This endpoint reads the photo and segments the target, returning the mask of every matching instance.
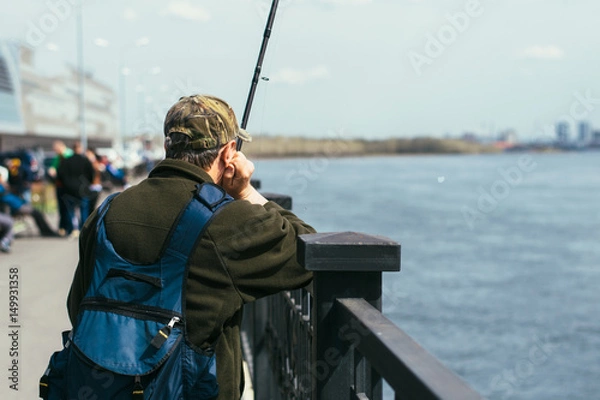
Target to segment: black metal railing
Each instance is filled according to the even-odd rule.
[[[244,347],[244,355],[249,367],[251,377],[257,399],[310,399],[312,387],[311,369],[311,352],[313,332],[310,320],[310,293],[304,289],[285,292],[259,300],[245,307],[242,334],[242,340]]]
[[[343,399],[380,400],[383,396],[383,379],[387,382],[394,392],[394,399],[436,399],[449,400],[482,399],[482,397],[420,346],[381,313],[382,299],[382,271],[400,271],[400,244],[384,237],[353,232],[323,233],[299,236],[298,261],[308,270],[313,271],[313,281],[310,287],[267,297],[245,307],[242,330],[245,358],[249,365],[256,400],[300,399],[325,400]]]

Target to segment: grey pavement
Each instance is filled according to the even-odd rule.
[[[62,238],[43,238],[35,236],[15,239],[10,254],[0,254],[0,398],[4,400],[38,398],[38,382],[46,367],[52,353],[62,348],[61,331],[71,328],[66,309],[66,299],[78,258],[78,243],[76,239]],[[11,307],[9,293],[10,286],[14,286],[18,282],[18,317],[11,321]],[[14,383],[14,371],[10,371],[15,362],[18,368],[18,392],[9,386]],[[17,347],[12,339],[17,338]]]

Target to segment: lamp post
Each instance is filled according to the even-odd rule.
[[[131,69],[125,66],[125,52],[133,47],[136,48],[147,46],[150,42],[149,38],[145,37],[141,37],[132,43],[124,46],[120,48],[119,69],[119,83],[120,125],[119,134],[117,138],[117,147],[119,151],[122,151],[124,147],[124,139],[126,135],[127,125],[127,111],[126,76],[131,75]]]
[[[151,92],[147,90],[147,78],[161,74],[161,68],[155,65],[154,67],[146,68],[136,74],[137,76],[137,84],[136,88],[138,105],[137,103],[137,134],[143,134],[145,129],[151,127],[154,121],[149,121],[148,118],[151,117],[147,112],[147,105],[153,102]]]
[[[123,140],[125,136],[126,126],[126,95],[125,76],[130,75],[130,69],[120,65],[119,72],[119,93],[120,115],[120,126],[119,133],[117,136],[117,149],[120,153],[123,149]]]
[[[87,138],[85,122],[85,94],[84,90],[85,84],[84,59],[83,48],[83,2],[80,2],[78,9],[77,27],[78,49],[78,65],[79,107],[80,140],[83,151],[87,150]]]

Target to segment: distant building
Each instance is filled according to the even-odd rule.
[[[78,71],[73,68],[65,68],[65,74],[57,76],[47,76],[40,73],[34,66],[34,54],[32,49],[14,42],[0,41],[0,150],[9,150],[20,147],[42,147],[48,150],[54,140],[60,139],[70,143],[80,139]],[[95,147],[111,147],[117,133],[117,99],[113,90],[87,74],[85,78],[85,126],[88,145]]]
[[[498,135],[497,139],[494,144],[495,148],[505,149],[509,149],[515,147],[517,143],[517,137],[516,133],[513,129],[509,129],[502,132]]]
[[[513,144],[517,142],[517,137],[516,133],[513,129],[509,129],[502,132],[498,135],[498,141],[506,142],[509,143]]]
[[[461,136],[461,140],[472,143],[477,143],[480,141],[475,133],[466,132]]]
[[[23,134],[25,130],[21,104],[21,95],[19,75],[20,66],[19,59],[19,48],[14,42],[6,42],[0,41],[0,132],[19,134]]]
[[[587,145],[591,142],[592,138],[592,129],[590,123],[586,121],[581,121],[578,125],[578,143],[583,146]]]
[[[569,139],[569,124],[566,122],[558,122],[556,126],[556,134],[558,143],[563,144],[564,144],[568,143]]]

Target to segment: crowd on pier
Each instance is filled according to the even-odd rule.
[[[32,149],[24,149],[0,153],[0,252],[7,253],[11,251],[11,246],[20,233],[16,228],[19,223],[30,226],[42,237],[55,237],[76,238],[85,220],[95,208],[102,191],[108,191],[127,185],[127,173],[122,169],[116,168],[105,155],[100,155],[92,148],[85,149],[76,141],[71,148],[61,141],[54,141],[53,150],[50,154]],[[48,221],[55,215],[57,219],[55,224]]]

